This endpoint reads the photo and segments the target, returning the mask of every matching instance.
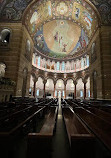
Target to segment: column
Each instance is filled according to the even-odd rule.
[[[36,86],[36,82],[38,81],[34,80],[33,93],[34,98],[35,96]]]
[[[84,82],[84,100],[86,97],[86,82]]]
[[[44,87],[44,92],[43,97],[45,98],[46,97],[45,94],[45,85],[47,81],[43,81]]]
[[[66,99],[66,82],[64,82],[64,99]]]
[[[53,98],[55,98],[55,94],[56,84],[54,81],[54,89]]]
[[[75,81],[73,81],[74,85],[74,99],[76,99],[76,88],[77,82]]]

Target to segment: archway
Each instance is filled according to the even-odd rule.
[[[65,93],[64,86],[65,88],[64,83],[62,79],[58,79],[56,85],[56,93],[55,97],[59,97],[60,91],[61,93],[61,98],[64,98],[65,97]]]
[[[53,97],[54,89],[54,85],[53,80],[49,78],[48,80],[47,78],[46,86],[45,90],[46,88],[46,97],[48,98],[52,98]]]
[[[83,99],[84,97],[84,85],[82,79],[80,79],[82,78],[78,79],[76,87],[76,92],[77,90],[76,94],[76,98],[78,98]]]
[[[40,77],[39,77],[37,82],[36,83],[36,91],[35,96],[38,98],[42,98],[44,94],[43,87],[44,89],[43,79]]]
[[[66,89],[66,98],[74,98],[74,84],[72,79],[68,79],[70,80],[67,80]]]

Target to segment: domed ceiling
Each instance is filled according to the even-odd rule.
[[[34,41],[36,50],[40,53],[42,53],[47,56],[57,58],[64,58],[70,56],[74,56],[74,54],[85,49],[87,47],[90,40],[96,31],[98,27],[98,20],[96,11],[86,2],[84,1],[80,1],[76,0],[72,1],[56,1],[45,0],[43,1],[39,1],[33,4],[28,11],[26,15],[26,19],[25,24],[27,28],[27,29]]]
[[[62,57],[62,58],[70,55],[74,55],[77,52],[85,48],[88,44],[88,38],[86,34],[82,28],[81,30],[81,27],[75,23],[71,21],[67,20],[53,20],[49,22],[48,22],[41,27],[40,28],[37,32],[34,37],[35,45],[35,46],[37,49],[39,51],[51,57],[56,57],[54,58],[60,57],[58,58]]]
[[[28,31],[34,42],[36,51],[45,55],[49,57],[60,58],[72,57],[79,52],[86,51],[88,45],[90,41],[94,35],[100,23],[100,19],[98,12],[98,10],[101,16],[102,24],[111,24],[111,0],[55,0],[19,0],[0,0],[0,21],[18,22],[23,21]]]

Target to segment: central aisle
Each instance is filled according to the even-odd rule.
[[[58,114],[57,121],[56,130],[53,140],[52,149],[53,147],[52,158],[70,158],[70,148],[67,134],[64,123],[62,115],[61,100],[61,98],[59,98],[59,105]]]

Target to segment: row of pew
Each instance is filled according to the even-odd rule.
[[[37,127],[39,123],[38,121],[40,118],[43,119],[47,116],[47,119],[46,119],[48,122],[48,119],[51,120],[51,116],[52,116],[56,109],[55,106],[50,106],[56,104],[57,100],[51,99],[44,99],[38,102],[32,101],[27,103],[26,101],[22,102],[22,105],[16,105],[18,106],[12,108],[11,106],[6,108],[5,106],[6,111],[7,110],[5,114],[0,117],[0,156],[4,158],[9,158],[9,157],[13,158],[13,157],[15,158],[13,154],[15,141],[20,137],[23,137],[28,135],[28,133],[32,132],[36,132],[36,127]],[[49,125],[50,124],[52,123],[49,121]],[[21,104],[21,102],[19,103]],[[17,102],[18,104],[18,101]],[[3,107],[2,108],[3,110]],[[44,128],[45,130],[45,127]]]
[[[101,153],[103,149],[104,150],[106,151],[103,157],[107,158],[111,157],[111,116],[109,110],[108,112],[103,109],[106,108],[110,110],[111,106],[110,105],[108,106],[101,105],[101,101],[99,106],[99,102],[98,100],[98,105],[94,104],[94,106],[92,100],[90,105],[86,103],[87,101],[74,100],[68,99],[70,100],[64,100],[66,101],[66,105],[63,104],[63,114],[65,122],[68,135],[70,135],[70,141],[71,147],[73,146],[72,140],[73,136],[72,138],[73,133],[74,135],[80,132],[84,131],[82,127],[84,125],[90,132],[90,134],[88,133],[88,140],[85,138],[84,132],[83,134],[82,132],[79,137],[80,142],[82,141],[82,136],[86,139],[83,141],[87,141],[89,145],[88,147],[87,143],[80,148],[84,149],[85,146],[86,148],[87,149],[85,150],[90,151],[90,149],[94,149],[98,141],[102,144]],[[90,158],[89,153],[94,153],[92,154],[93,156],[91,157],[96,157],[97,149],[94,150],[96,151],[89,152],[88,155]],[[79,124],[81,121],[81,126],[77,123],[78,121],[79,119]],[[83,144],[81,142],[80,145],[78,145],[79,147]],[[74,146],[77,147],[77,144]],[[76,139],[77,141],[77,137],[76,135]],[[87,132],[85,132],[86,135],[87,133]],[[91,140],[89,141],[89,138]],[[76,142],[75,139],[74,142]],[[77,151],[79,150],[74,150]],[[93,141],[93,143],[91,142]]]

